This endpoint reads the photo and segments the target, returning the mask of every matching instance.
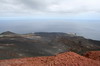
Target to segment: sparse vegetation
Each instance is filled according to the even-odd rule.
[[[1,33],[2,37],[0,37],[0,59],[5,59],[9,58],[7,59],[14,58],[28,57],[43,56],[49,56],[56,55],[56,54],[68,51],[71,51],[81,54],[84,52],[94,50],[100,50],[100,41],[91,40],[89,39],[85,39],[84,37],[78,36],[70,36],[69,34],[63,33],[37,33],[33,34],[33,39],[32,37],[32,33],[30,37],[29,35],[27,39],[27,36],[20,34],[18,34],[10,32],[6,31],[8,32]],[[41,38],[38,39],[36,38],[37,36]],[[9,35],[9,36],[6,35],[10,34]],[[26,35],[28,35],[27,33]]]

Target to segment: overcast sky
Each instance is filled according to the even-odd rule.
[[[12,31],[20,33],[37,32],[47,32],[60,32],[77,33],[78,35],[82,35],[88,38],[96,39],[100,40],[100,36],[99,38],[100,32],[100,28],[99,30],[100,22],[100,0],[0,0],[0,32],[9,31],[7,30]]]
[[[0,15],[1,19],[4,18],[4,19],[9,17],[13,18],[11,17],[27,17],[25,18],[29,17],[42,18],[48,17],[46,18],[53,18],[51,17],[55,18],[62,17],[68,19],[99,19],[100,15],[100,0],[0,0]]]

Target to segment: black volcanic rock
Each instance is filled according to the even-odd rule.
[[[51,40],[52,38],[52,40],[62,37],[66,37],[64,36],[68,37],[72,37],[72,36],[71,34],[64,33],[60,32],[35,32],[34,34],[38,36],[40,36],[44,38],[45,39]],[[76,36],[76,35],[72,35],[74,36]]]
[[[77,53],[82,54],[83,52],[90,51],[100,50],[100,41],[98,41],[87,39],[83,37],[79,36],[73,36],[69,34],[63,33],[59,33],[55,32],[51,33],[42,32],[36,33],[33,35],[31,35],[35,38],[33,39],[26,38],[21,36],[25,34],[18,34],[18,36],[15,35],[17,34],[9,31],[2,33],[2,35],[8,35],[12,36],[13,34],[13,37],[0,37],[0,59],[13,58],[29,57],[40,56],[48,56],[55,55],[59,53],[70,51],[76,52]],[[36,39],[38,38],[35,39],[36,36],[40,36],[42,38],[38,40]],[[27,35],[29,35],[28,33]]]
[[[36,32],[33,34],[38,35],[44,37],[51,37],[64,36],[68,36],[68,34],[67,33],[55,32]]]
[[[1,33],[1,35],[16,35],[16,33],[8,31]]]

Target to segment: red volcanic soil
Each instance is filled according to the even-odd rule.
[[[100,61],[100,51],[90,51],[88,52],[87,52],[83,55],[86,57],[91,59]]]
[[[16,59],[4,60],[0,60],[0,66],[100,66],[100,61],[98,61],[84,57],[77,54],[73,52],[65,52],[67,53],[62,53],[55,56],[40,57],[30,58]]]

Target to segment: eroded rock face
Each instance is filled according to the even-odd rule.
[[[0,60],[0,66],[100,66],[100,61],[96,61],[92,59],[87,58],[79,55],[73,52],[65,52],[67,53],[62,53],[55,56],[48,56],[42,57],[28,58],[18,59],[4,60]]]
[[[100,61],[100,51],[91,51],[84,53],[84,56],[91,59]]]

